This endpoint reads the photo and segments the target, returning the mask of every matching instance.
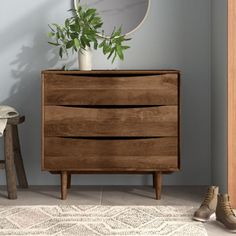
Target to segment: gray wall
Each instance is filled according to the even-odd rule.
[[[227,191],[227,0],[212,0],[212,123],[211,127],[212,133],[211,145],[212,149],[212,181],[214,185],[219,185],[222,192]]]
[[[205,185],[211,183],[210,120],[210,103],[211,41],[211,0],[152,0],[150,13],[146,21],[141,28],[132,35],[131,48],[126,54],[125,62],[117,63],[112,66],[102,57],[100,52],[94,53],[94,68],[145,69],[151,69],[176,68],[182,70],[182,93],[181,97],[182,107],[182,171],[164,178],[165,184],[184,185]],[[64,63],[58,62],[57,52],[48,45],[46,34],[48,30],[47,24],[51,22],[62,22],[67,10],[72,6],[70,0],[41,0],[35,1],[27,0],[19,1],[2,1],[0,11],[0,62],[1,68],[0,91],[0,103],[8,104],[16,107],[21,113],[26,115],[27,121],[20,129],[25,166],[30,184],[59,184],[59,178],[40,171],[40,70],[48,68],[58,68]],[[151,183],[151,176],[113,176],[100,175],[96,176],[77,176],[73,178],[73,184],[144,184]],[[3,174],[0,174],[0,184],[6,183]],[[73,57],[71,64],[77,60]],[[74,67],[78,64],[74,63]]]

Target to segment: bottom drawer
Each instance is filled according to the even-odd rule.
[[[115,170],[119,171],[124,170],[130,171],[167,170],[178,170],[178,141],[177,137],[151,138],[129,139],[93,139],[71,138],[62,138],[46,137],[44,140],[44,154],[43,169],[54,171],[60,170],[95,171],[110,171]]]

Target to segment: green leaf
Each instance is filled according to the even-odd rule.
[[[63,55],[63,49],[64,48],[60,47],[59,51],[59,55],[62,59]]]
[[[118,56],[122,61],[124,58],[124,51],[130,47],[126,45],[122,45],[126,40],[131,40],[122,35],[122,27],[114,28],[113,32],[109,38],[104,37],[105,35],[102,29],[103,23],[102,19],[94,8],[89,8],[82,6],[78,3],[77,10],[73,9],[69,10],[75,13],[72,16],[65,19],[64,25],[60,26],[59,24],[54,23],[48,26],[52,30],[48,35],[51,39],[49,43],[54,46],[59,46],[59,54],[61,58],[65,55],[64,54],[68,55],[69,50],[73,51],[80,51],[88,46],[88,47],[93,46],[96,51],[99,46],[103,52],[108,59],[112,58],[112,64]],[[101,42],[98,42],[99,34],[100,36],[102,32],[103,38]]]
[[[57,30],[61,31],[61,27],[57,24],[55,23],[51,24],[57,28]]]
[[[77,49],[81,48],[80,47],[80,43],[78,39],[76,37],[74,40],[74,43]]]
[[[130,46],[122,46],[122,49],[125,50],[130,48]]]
[[[125,38],[124,41],[129,41],[133,38]]]
[[[115,26],[111,35],[111,38],[113,38],[116,31],[116,27]]]
[[[120,35],[122,31],[122,27],[119,27],[118,32],[117,30],[117,35]]]
[[[78,34],[76,33],[70,33],[71,40],[72,39],[78,38]]]
[[[94,42],[94,48],[96,51],[98,47],[98,43],[97,40],[95,41]]]
[[[80,25],[76,24],[72,24],[74,25],[70,25],[70,29],[75,32],[80,32]]]
[[[66,49],[68,49],[74,46],[74,41],[72,40],[70,41],[68,41],[66,45]]]
[[[94,24],[92,25],[97,24],[103,23],[101,17],[100,16],[97,16],[93,17],[93,18],[91,22],[91,24]]]
[[[124,60],[124,55],[122,49],[120,45],[118,45],[117,44],[116,49],[117,54],[121,60]]]
[[[90,40],[89,42],[88,37],[87,39],[85,35],[83,36],[83,40],[85,44],[85,46],[91,47],[90,46]]]
[[[84,41],[83,37],[81,35],[80,41],[83,49],[84,48],[86,47],[86,43]]]
[[[48,43],[54,46],[60,46],[60,44],[59,43],[49,42]]]
[[[95,25],[94,28],[97,29],[102,27],[103,23],[99,23]]]
[[[69,9],[68,12],[76,12],[76,9]]]
[[[70,19],[66,19],[65,22],[65,26],[68,27],[69,27],[69,23],[70,25],[69,20]]]
[[[113,47],[108,57],[106,58],[109,59],[110,59],[110,58],[114,52],[115,51],[115,47],[114,49]]]
[[[92,15],[88,17],[87,21],[91,26],[92,24],[91,23],[93,20],[95,16],[93,15]]]
[[[121,34],[122,27],[121,29],[121,26],[118,30],[113,32],[113,37],[116,38],[114,37],[119,37]]]
[[[49,24],[48,26],[51,30],[52,32],[56,32],[55,31]]]
[[[106,40],[103,40],[101,44],[99,46],[99,48],[105,47],[104,46],[106,42]]]
[[[54,32],[49,32],[48,35],[49,38],[51,38],[56,35],[55,34]]]
[[[107,44],[105,43],[103,47],[103,51],[104,55],[105,55],[111,51],[111,47]]]
[[[91,37],[94,33],[94,31],[89,28],[85,28],[87,29],[84,29],[83,34],[87,35],[88,37],[90,35]]]
[[[58,31],[56,34],[56,38],[59,39],[60,39],[60,35]]]
[[[95,14],[97,10],[93,8],[91,8],[87,10],[85,14],[85,17]]]
[[[116,58],[117,54],[116,51],[115,54],[112,60],[112,64],[113,64]]]
[[[94,42],[97,41],[96,37],[95,36],[91,34],[92,35],[87,35],[87,37],[89,40]]]

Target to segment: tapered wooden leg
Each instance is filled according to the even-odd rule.
[[[69,172],[67,178],[68,178],[67,183],[67,189],[70,189],[71,187],[71,174]]]
[[[153,188],[155,188],[156,184],[156,182],[155,171],[152,176],[153,176]]]
[[[61,174],[61,199],[64,200],[67,198],[67,178],[68,176],[66,171],[62,171]]]
[[[162,173],[160,172],[155,172],[154,176],[155,178],[155,185],[156,199],[159,200],[161,199],[162,181]]]
[[[13,133],[13,141],[14,155],[14,159],[16,171],[17,176],[19,185],[22,188],[28,188],[28,184],[25,171],[22,157],[21,152],[19,138],[17,125],[12,125]]]
[[[7,184],[8,198],[11,199],[16,199],[17,197],[16,178],[15,172],[13,154],[13,130],[11,125],[7,125],[7,126],[4,133],[4,151],[5,161],[6,179]]]

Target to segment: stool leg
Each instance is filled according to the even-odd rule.
[[[18,133],[18,129],[17,125],[12,125],[13,133],[13,141],[14,155],[14,159],[16,171],[17,176],[19,185],[22,188],[28,188],[28,184],[25,171],[22,157],[21,152],[19,137]]]
[[[16,199],[17,197],[16,179],[14,167],[13,152],[13,130],[11,125],[7,125],[4,134],[4,147],[5,161],[6,179],[7,184],[8,198],[11,199]]]

